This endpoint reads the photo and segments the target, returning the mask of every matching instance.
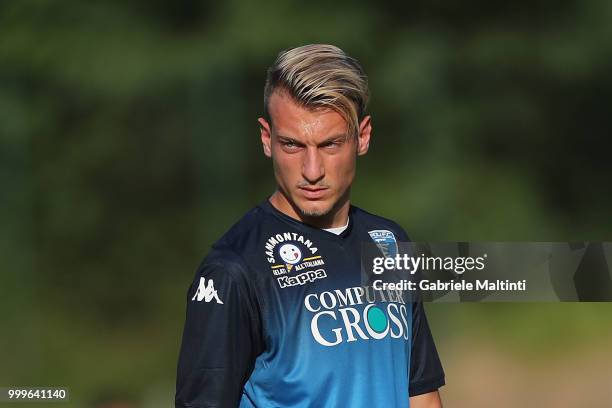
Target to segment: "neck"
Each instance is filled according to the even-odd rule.
[[[328,213],[320,216],[310,216],[306,215],[279,190],[278,190],[270,197],[269,201],[276,209],[290,217],[310,226],[322,229],[341,227],[347,224],[350,205],[349,196],[350,191],[347,191],[337,203],[332,208]]]

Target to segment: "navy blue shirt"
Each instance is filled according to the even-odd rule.
[[[362,285],[360,252],[362,243],[379,239],[409,241],[405,233],[395,222],[368,213],[354,206],[350,207],[348,228],[339,235],[304,224],[278,211],[267,200],[250,211],[217,242],[199,267],[188,293],[186,318],[177,372],[176,407],[405,407],[409,405],[409,397],[433,391],[444,385],[444,373],[430,331],[421,302],[407,302],[400,292],[381,290]]]

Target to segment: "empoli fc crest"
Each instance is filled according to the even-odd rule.
[[[376,244],[381,251],[385,257],[395,257],[398,253],[398,247],[396,239],[394,235],[391,231],[387,230],[373,230],[368,232],[370,236]]]

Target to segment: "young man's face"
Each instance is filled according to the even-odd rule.
[[[363,119],[360,125],[358,138],[347,133],[347,123],[339,113],[330,109],[313,111],[299,106],[287,92],[275,92],[270,96],[268,109],[272,123],[268,123],[265,119],[259,118],[264,153],[273,160],[274,171],[280,194],[276,194],[277,203],[282,211],[303,220],[326,220],[323,224],[333,224],[335,214],[342,208],[348,208],[350,187],[354,178],[357,155],[364,155],[368,150],[371,128],[369,116]]]

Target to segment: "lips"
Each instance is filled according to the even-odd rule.
[[[325,193],[327,189],[328,188],[305,188],[301,187],[300,190],[301,190],[303,195],[308,199],[318,199],[322,197]]]

